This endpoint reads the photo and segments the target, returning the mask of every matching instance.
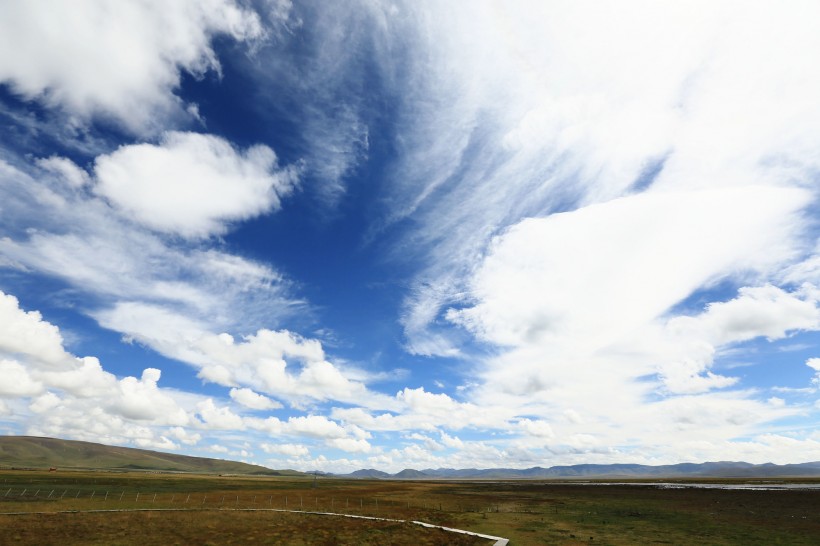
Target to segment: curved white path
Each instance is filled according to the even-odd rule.
[[[266,508],[221,508],[220,511],[248,511],[271,512],[280,512],[306,514],[342,517],[371,520],[414,524],[429,528],[439,529],[450,532],[468,535],[495,541],[494,546],[507,546],[509,541],[505,538],[453,528],[435,525],[420,521],[385,518],[328,512],[306,511]],[[192,511],[191,509],[161,508],[149,508],[141,509],[103,509],[81,510],[69,510],[46,512],[10,512],[0,513],[0,515],[36,515],[82,513],[140,512],[185,511]]]

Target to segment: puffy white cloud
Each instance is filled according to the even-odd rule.
[[[68,184],[70,188],[77,189],[91,185],[91,179],[87,172],[80,168],[70,160],[57,156],[41,159],[36,162],[37,166],[53,173],[57,175],[59,180],[61,180]]]
[[[675,317],[667,323],[667,328],[679,334],[693,332],[717,345],[738,342],[764,336],[770,340],[780,339],[786,336],[788,331],[797,330],[813,330],[820,329],[820,308],[818,308],[818,295],[811,285],[807,285],[792,293],[771,285],[741,288],[736,298],[726,302],[715,302],[708,304],[705,312],[695,317]]]
[[[187,1],[168,3],[157,0],[119,2],[116,8],[103,0],[79,0],[69,4],[47,0],[35,0],[30,2],[4,2],[0,9],[0,82],[8,83],[15,92],[29,99],[40,99],[47,105],[61,107],[73,118],[85,120],[94,115],[117,120],[133,131],[148,131],[161,124],[156,118],[183,115],[184,105],[173,93],[180,81],[181,70],[198,76],[209,70],[219,71],[219,63],[209,41],[216,35],[227,35],[237,40],[259,38],[263,33],[258,16],[229,0]]]
[[[326,360],[321,344],[316,340],[306,339],[287,331],[259,330],[239,341],[227,333],[215,334],[208,332],[204,326],[160,307],[131,302],[118,304],[113,308],[97,313],[96,318],[104,326],[121,332],[169,357],[181,360],[199,368],[199,376],[208,381],[236,388],[240,386],[290,400],[337,400],[384,407],[394,406],[396,401],[369,391],[363,383],[348,377],[343,370]]]
[[[366,453],[370,452],[372,448],[370,444],[365,439],[343,438],[335,438],[327,441],[326,444],[332,447],[351,453]]]
[[[550,438],[554,437],[554,433],[552,427],[547,421],[541,420],[520,419],[518,422],[518,426],[527,434],[531,436],[545,438]]]
[[[114,412],[129,419],[140,421],[151,421],[158,424],[186,425],[190,420],[187,414],[172,398],[161,391],[157,385],[161,375],[161,371],[153,368],[144,369],[142,376],[139,380],[134,377],[126,377],[118,382],[119,393],[114,399],[111,407]]]
[[[232,388],[229,392],[230,397],[239,404],[245,407],[256,410],[265,410],[281,408],[281,404],[269,398],[259,394],[248,388]]]
[[[116,206],[126,215],[152,229],[194,238],[224,233],[228,222],[247,219],[280,207],[280,199],[292,191],[296,180],[296,173],[290,169],[279,169],[275,153],[265,145],[254,146],[243,152],[236,150],[229,142],[216,136],[193,133],[169,132],[164,134],[158,144],[137,144],[124,146],[110,154],[97,157],[94,168],[96,183],[93,190]]]
[[[63,340],[57,327],[47,322],[42,320],[42,315],[36,311],[27,312],[21,309],[18,300],[14,296],[0,292],[0,322],[3,326],[0,330],[0,354],[13,355],[23,355],[45,365],[56,367],[66,362],[70,357],[63,348]]]
[[[77,360],[76,365],[64,370],[43,372],[40,376],[51,386],[62,390],[79,397],[107,397],[118,388],[116,377],[103,369],[98,359],[94,357],[84,357]]]
[[[292,444],[288,443],[280,444],[275,444],[263,443],[259,446],[267,453],[278,454],[294,458],[310,457],[310,451],[306,446],[299,444]]]
[[[212,399],[208,398],[197,405],[197,414],[208,429],[225,430],[243,430],[245,427],[242,417],[234,413],[227,407],[219,407],[214,403]]]
[[[174,427],[167,430],[167,435],[187,445],[196,445],[202,439],[202,435],[198,433],[189,431],[181,427]]]
[[[34,311],[24,311],[14,297],[0,292],[0,310],[4,321],[0,336],[0,354],[14,354],[16,359],[0,358],[0,396],[15,403],[15,407],[29,409],[25,419],[26,433],[88,440],[169,448],[172,444],[163,434],[163,427],[176,426],[165,435],[189,443],[197,438],[186,433],[180,426],[193,424],[192,401],[199,400],[198,396],[164,389],[158,386],[161,373],[159,369],[147,368],[140,379],[127,376],[121,379],[106,371],[96,357],[75,357],[65,350],[59,329]],[[30,341],[24,348],[19,344]]]
[[[584,332],[585,342],[600,346],[616,341],[633,328],[656,318],[704,284],[722,279],[740,269],[765,271],[790,255],[787,243],[794,229],[790,216],[809,203],[810,195],[802,190],[771,187],[705,190],[686,192],[649,192],[542,218],[524,220],[495,240],[490,251],[471,281],[472,295],[479,303],[465,310],[450,310],[447,318],[470,329],[480,337],[496,344],[515,346]],[[737,213],[726,215],[727,206]],[[612,320],[612,312],[617,312],[618,320]]]
[[[51,392],[47,392],[33,400],[29,406],[29,409],[35,413],[42,414],[50,411],[60,405],[62,401],[59,396]]]
[[[4,359],[0,361],[0,377],[2,377],[2,382],[0,382],[0,397],[26,397],[38,395],[43,392],[44,387],[40,382],[32,379],[25,367],[16,361],[6,360]]]
[[[257,325],[260,320],[277,320],[303,308],[304,304],[291,298],[288,281],[270,266],[203,245],[187,246],[140,228],[119,215],[103,202],[84,191],[73,191],[69,184],[35,178],[4,163],[0,163],[0,198],[4,203],[4,213],[0,219],[0,226],[6,235],[0,239],[0,263],[23,270],[34,271],[60,279],[84,295],[88,301],[83,307],[94,313],[103,301],[146,302],[165,308],[167,313],[184,313],[191,320],[217,325],[222,329],[239,327],[247,323]]]
[[[342,426],[322,415],[310,415],[306,416],[294,417],[288,420],[286,430],[291,433],[317,438],[332,439],[340,439],[348,437],[348,433]]]
[[[820,387],[820,358],[811,358],[806,361],[806,365],[815,371],[815,375],[811,381],[814,386]]]

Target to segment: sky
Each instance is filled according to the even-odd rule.
[[[271,467],[346,473],[361,468],[520,468],[588,463],[666,464],[723,460],[794,463],[820,460],[820,70],[817,2],[461,1],[132,0],[13,0],[0,3],[0,434],[47,436],[246,461]]]

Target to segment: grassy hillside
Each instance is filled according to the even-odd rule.
[[[265,474],[272,475],[281,474],[294,475],[299,473],[291,471],[275,471],[261,466],[209,458],[194,457],[164,453],[147,450],[112,446],[87,442],[38,437],[20,436],[0,436],[0,468],[41,468],[123,470],[169,471],[229,474]]]

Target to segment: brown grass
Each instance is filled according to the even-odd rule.
[[[740,491],[689,489],[659,489],[648,486],[585,486],[556,483],[514,482],[416,482],[320,479],[317,488],[311,487],[311,479],[103,473],[0,472],[0,512],[27,512],[22,516],[0,515],[0,544],[229,544],[233,543],[322,544],[487,544],[491,542],[400,523],[275,512],[271,509],[303,509],[421,521],[510,538],[512,546],[568,544],[820,544],[820,490],[776,491]],[[158,509],[184,510],[180,511],[120,513],[30,514],[71,510]]]

